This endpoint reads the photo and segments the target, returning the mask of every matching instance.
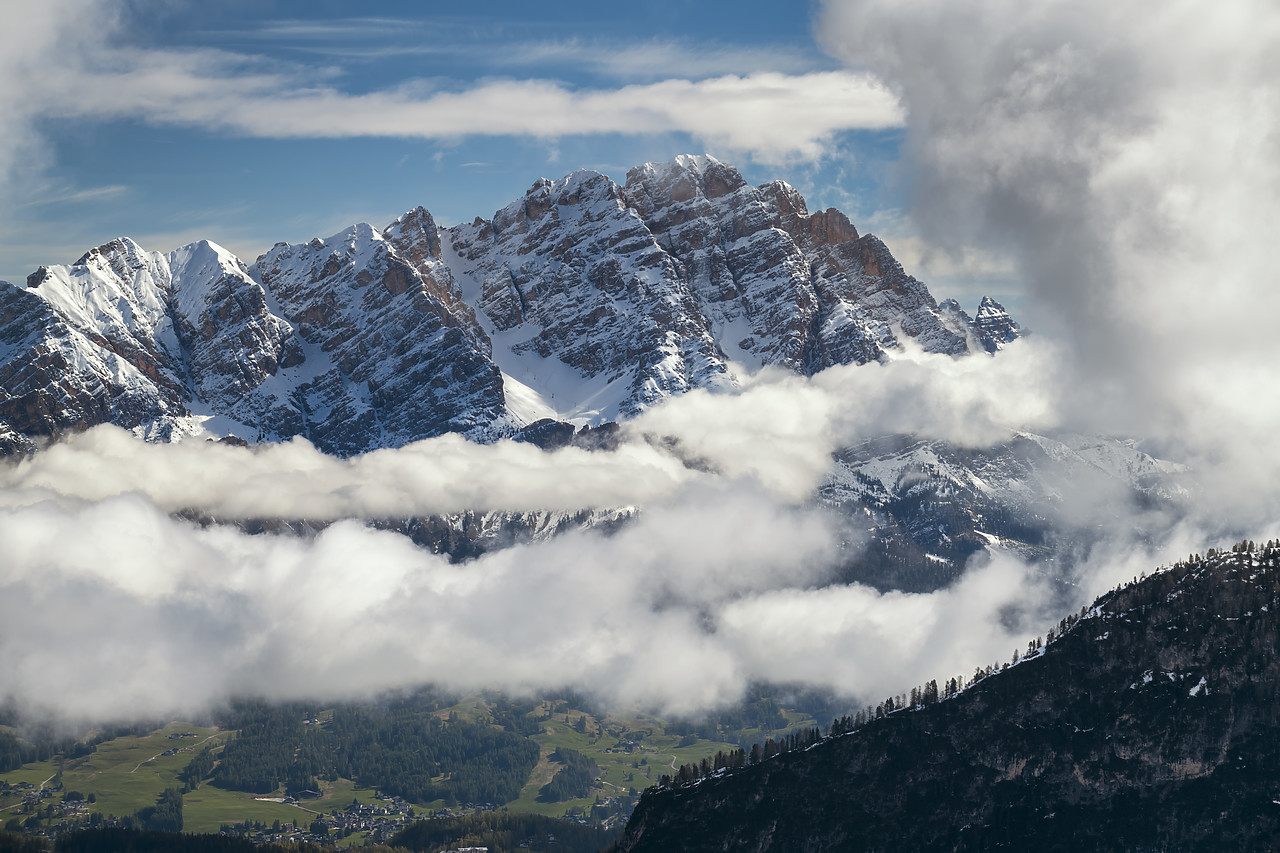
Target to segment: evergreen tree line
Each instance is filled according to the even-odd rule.
[[[675,774],[661,776],[657,787],[687,785],[725,770],[731,772],[742,767],[759,763],[779,754],[806,749],[824,740],[848,734],[872,722],[897,712],[922,709],[954,696],[992,674],[1019,662],[1025,655],[1015,649],[1010,662],[977,668],[971,678],[960,675],[946,680],[941,687],[934,679],[905,693],[890,697],[853,714],[835,718],[825,731],[820,727],[802,728],[779,739],[770,738],[763,743],[754,743],[749,751],[740,749],[727,754],[718,752],[714,758],[682,765]],[[1029,641],[1025,657],[1032,657],[1040,653],[1046,643],[1051,643],[1071,629],[1089,610],[1084,606],[1078,614],[1069,615],[1048,631],[1044,643],[1038,637]]]
[[[0,830],[0,853],[48,853],[52,847],[45,839],[22,834],[18,832],[7,830]]]
[[[183,801],[182,792],[176,788],[168,788],[158,797],[155,805],[143,808],[136,813],[134,820],[137,827],[144,830],[159,832],[181,832],[183,828]]]
[[[391,700],[387,706],[351,705],[336,707],[331,720],[323,725],[310,724],[310,710],[298,703],[280,706],[246,702],[238,702],[226,723],[241,733],[227,744],[211,772],[213,784],[229,789],[269,794],[283,784],[289,793],[318,788],[318,779],[346,779],[421,803],[441,799],[449,803],[504,803],[516,798],[539,758],[538,746],[521,734],[518,709],[499,707],[494,717],[503,721],[504,729],[451,717],[441,721],[432,705],[410,697]],[[190,775],[183,779],[188,786],[199,782]]]
[[[151,724],[135,725],[106,727],[83,739],[57,734],[50,728],[45,726],[38,727],[28,739],[20,738],[10,732],[0,731],[0,773],[16,769],[24,764],[49,760],[58,754],[70,759],[82,757],[93,753],[99,743],[124,735],[140,735],[152,730]]]
[[[407,827],[391,839],[391,845],[417,851],[431,851],[464,847],[488,847],[491,853],[592,853],[606,847],[619,837],[620,832],[582,825],[544,816],[501,812],[485,812],[455,818],[420,821]]]
[[[748,762],[746,750],[736,749],[729,752],[718,751],[714,757],[705,758],[698,762],[684,764],[672,775],[663,774],[660,778],[658,787],[677,786],[687,785],[725,770],[734,770],[746,766]],[[768,739],[764,747],[758,744],[752,747],[752,763],[758,763],[763,759],[787,750],[779,748],[780,744],[789,742],[798,732],[787,736],[779,741]],[[765,757],[766,748],[769,752]]]
[[[183,794],[197,789],[202,781],[211,775],[215,765],[214,749],[207,746],[199,751],[195,756],[184,768],[179,775],[179,779],[183,782]]]
[[[543,802],[559,802],[587,796],[600,770],[597,764],[590,758],[577,750],[561,747],[551,754],[550,759],[565,766],[557,770],[551,781],[541,787],[537,799]]]
[[[718,753],[715,759],[683,765],[674,775],[660,777],[659,787],[690,784],[724,769],[731,771],[750,764],[755,764],[781,753],[805,749],[827,738],[843,736],[892,713],[921,709],[953,697],[993,674],[1041,653],[1046,646],[1061,638],[1089,613],[1089,606],[1083,606],[1077,614],[1070,614],[1048,631],[1043,641],[1038,636],[1030,641],[1025,651],[1015,649],[1009,662],[979,667],[968,680],[962,675],[947,679],[940,688],[936,680],[932,680],[905,693],[889,697],[877,704],[833,720],[824,733],[818,728],[802,729],[780,740],[769,739],[763,744],[754,744],[747,757],[738,760],[736,752],[724,758]],[[1280,568],[1280,541],[1272,540],[1259,547],[1253,540],[1242,540],[1227,550],[1210,548],[1204,556],[1193,552],[1188,558],[1156,572],[1167,577],[1154,589],[1157,595],[1166,594],[1177,585],[1179,577],[1208,563],[1226,561],[1245,567],[1249,566]],[[1248,597],[1255,607],[1280,606],[1280,593],[1271,596],[1265,587],[1241,589],[1237,594]],[[1147,578],[1144,574],[1133,579],[1134,584]],[[1104,595],[1097,604],[1101,604],[1108,598]]]
[[[36,761],[46,760],[49,756],[40,757],[37,745],[22,740],[8,732],[0,731],[0,772],[5,772],[19,768],[24,764]]]

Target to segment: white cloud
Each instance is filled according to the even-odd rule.
[[[16,10],[0,47],[0,104],[7,118],[0,135],[0,175],[9,180],[39,149],[36,122],[44,120],[138,120],[262,138],[322,138],[389,137],[446,140],[475,136],[511,135],[550,139],[571,135],[688,133],[707,143],[769,161],[822,157],[834,134],[847,129],[897,127],[903,118],[894,96],[869,75],[844,71],[793,73],[747,68],[742,55],[729,50],[700,52],[698,67],[690,67],[691,50],[673,44],[651,43],[609,49],[573,42],[566,43],[571,61],[604,64],[606,53],[612,68],[633,68],[641,82],[614,88],[578,88],[548,79],[487,79],[446,91],[420,79],[369,92],[347,92],[333,84],[334,69],[316,69],[252,55],[209,49],[164,49],[142,45],[114,46],[109,35],[119,20],[100,0],[58,0]],[[506,53],[510,62],[537,64],[544,49],[529,45]]]
[[[938,596],[905,596],[831,584],[859,546],[838,518],[807,503],[835,447],[874,430],[910,429],[976,443],[1007,435],[1010,422],[1050,417],[1031,382],[1043,361],[1030,347],[1023,358],[952,360],[915,353],[889,365],[833,369],[811,379],[766,372],[735,394],[692,394],[670,401],[629,425],[617,452],[544,451],[508,442],[479,447],[450,436],[344,461],[325,457],[301,441],[251,450],[204,442],[150,446],[113,427],[97,428],[0,470],[0,535],[7,557],[0,569],[0,641],[15,662],[0,684],[0,693],[25,705],[90,717],[191,712],[247,690],[273,697],[341,697],[431,681],[463,689],[529,690],[570,685],[610,702],[686,713],[734,700],[753,679],[797,680],[871,699],[950,672],[938,672],[937,645],[958,637],[947,665],[973,654],[986,664],[1039,628],[1032,619],[1010,628],[991,615],[1013,597],[1035,612],[1032,584],[1003,562],[1000,595],[965,592],[990,587],[990,571]],[[581,532],[451,565],[400,536],[341,519],[313,538],[244,534],[232,527],[197,528],[169,514],[190,507],[218,518],[392,516],[471,509],[569,509],[639,505],[638,518],[611,535]]]
[[[1280,340],[1258,321],[1280,312],[1271,249],[1280,206],[1280,7],[1265,0],[1242,0],[1206,11],[1199,3],[1126,4],[1092,0],[897,3],[886,0],[827,1],[815,32],[835,56],[880,76],[902,97],[908,116],[904,166],[914,192],[912,215],[926,241],[945,248],[971,246],[1012,257],[1029,289],[1021,310],[1026,323],[1064,346],[1063,408],[1081,428],[1157,437],[1189,447],[1233,480],[1215,496],[1265,491],[1280,472],[1280,445],[1273,435],[1280,401]]]
[[[143,444],[121,429],[104,425],[58,443],[30,459],[0,467],[0,508],[55,498],[75,505],[127,494],[143,495],[167,512],[201,508],[222,519],[273,518],[328,520],[349,517],[398,517],[469,510],[525,511],[660,505],[690,485],[723,480],[762,490],[782,504],[806,501],[827,471],[833,449],[885,432],[921,433],[966,445],[984,445],[1006,438],[1015,427],[1051,425],[1055,416],[1047,378],[1053,375],[1054,352],[1031,341],[1018,343],[1004,357],[955,359],[910,350],[888,364],[834,367],[811,378],[767,370],[747,382],[742,392],[718,395],[698,390],[671,400],[624,425],[625,442],[608,454],[568,447],[548,454],[529,444],[506,441],[482,447],[453,434],[343,460],[321,454],[302,438],[248,449],[194,440],[176,444]],[[665,449],[671,440],[691,467]]]
[[[133,51],[105,57],[96,68],[56,71],[43,86],[47,113],[65,118],[134,118],[266,138],[394,137],[449,140],[474,135],[520,135],[549,139],[568,135],[689,133],[702,140],[769,161],[821,157],[837,131],[898,126],[903,118],[893,95],[869,75],[838,71],[794,75],[766,72],[695,80],[671,79],[610,89],[575,89],[551,80],[491,80],[457,91],[436,91],[421,81],[366,94],[352,94],[280,73],[250,68],[243,58],[217,52]]]
[[[940,683],[951,676],[970,676],[975,668],[1009,659],[1012,651],[1047,629],[1045,612],[1053,597],[1049,585],[1008,554],[998,552],[979,560],[953,586],[931,594],[879,593],[857,584],[819,589],[771,590],[749,596],[724,607],[723,632],[754,676],[778,682],[791,680],[828,685],[847,695],[860,693],[870,701],[900,693],[935,677]]]
[[[349,517],[400,517],[475,509],[500,511],[575,510],[587,507],[614,507],[662,501],[699,476],[672,457],[642,443],[625,445],[617,453],[594,454],[571,447],[548,454],[531,445],[507,441],[491,446],[475,445],[453,434],[420,442],[401,449],[376,451],[348,460],[325,456],[303,439],[246,449],[199,441],[154,445],[140,443],[124,430],[102,425],[0,473],[0,502],[28,503],[54,496],[79,504],[132,493],[144,495],[164,510],[205,509],[221,518],[299,518],[327,520]]]
[[[830,464],[830,452],[866,438],[889,433],[915,434],[944,439],[963,446],[985,446],[1007,438],[1014,428],[1047,428],[1056,422],[1054,383],[1058,353],[1043,341],[1025,340],[1010,348],[1005,357],[952,359],[907,348],[889,363],[832,367],[808,379],[781,371],[764,371],[749,381],[741,394],[728,395],[694,391],[667,402],[626,425],[630,431],[676,437],[683,452],[733,476],[752,479],[783,499],[801,500],[813,490]]]
[[[2,694],[27,707],[51,707],[68,716],[90,718],[192,712],[244,691],[273,697],[348,696],[430,681],[464,689],[500,687],[515,691],[571,684],[609,699],[685,711],[733,699],[746,676],[733,652],[705,629],[706,616],[739,595],[821,579],[836,549],[830,526],[819,514],[784,509],[750,492],[694,489],[614,535],[572,534],[546,544],[499,552],[461,567],[423,551],[401,536],[340,521],[313,539],[246,535],[228,527],[200,530],[171,518],[137,495],[116,497],[71,510],[45,502],[0,514],[0,536],[8,548],[0,576],[0,640],[7,652]]]

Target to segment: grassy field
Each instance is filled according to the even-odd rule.
[[[676,766],[735,749],[737,745],[702,740],[688,746],[679,746],[681,737],[666,735],[659,720],[641,715],[597,718],[583,711],[569,708],[555,713],[543,724],[543,732],[532,737],[540,745],[541,759],[517,800],[507,805],[507,810],[554,816],[563,815],[573,809],[589,809],[597,799],[627,794],[633,789],[638,792],[657,782],[662,773],[672,773],[671,764]],[[549,756],[561,747],[574,749],[592,758],[601,769],[601,786],[586,797],[558,803],[545,803],[537,799],[541,787],[547,783],[561,765],[551,761]],[[613,749],[624,736],[643,732],[640,746],[630,754]],[[577,720],[586,717],[586,732],[576,731]]]
[[[589,811],[597,799],[630,795],[658,782],[660,776],[684,764],[736,749],[736,744],[702,740],[681,747],[681,736],[667,734],[662,720],[640,714],[599,717],[561,703],[544,703],[532,713],[542,718],[542,731],[531,738],[539,745],[540,759],[517,800],[506,805],[507,810],[553,816]],[[89,810],[124,817],[153,804],[164,788],[181,787],[180,773],[199,750],[225,741],[233,733],[176,721],[143,737],[124,736],[99,744],[95,752],[81,758],[34,763],[0,775],[0,780],[13,784],[25,782],[37,787],[53,781],[61,771],[62,790],[95,795]],[[271,802],[247,793],[227,791],[206,784],[184,795],[184,830],[191,832],[216,832],[224,824],[249,821],[309,824],[316,814],[345,809],[353,801],[376,804],[375,791],[341,780],[321,782],[321,797],[294,804]],[[561,747],[574,749],[590,757],[601,769],[598,786],[585,797],[558,803],[540,802],[536,797],[561,766],[549,757]],[[438,713],[443,717],[453,712],[470,721],[488,717],[483,697],[471,696]],[[22,796],[0,797],[0,823],[21,815]],[[788,723],[793,727],[815,725],[812,719],[788,713]],[[443,807],[443,802],[419,804],[418,813]],[[629,754],[617,746],[623,739],[637,744]],[[363,836],[350,836],[340,846],[359,844]],[[42,805],[59,802],[60,796],[42,801]],[[318,715],[323,722],[332,714],[323,712]],[[764,732],[759,740],[775,733]]]

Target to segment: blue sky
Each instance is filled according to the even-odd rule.
[[[6,19],[24,23],[0,38],[0,106],[12,120],[0,136],[0,172],[8,202],[0,216],[0,277],[19,282],[40,263],[70,263],[89,248],[121,234],[161,251],[204,237],[223,244],[250,262],[273,243],[328,235],[358,220],[383,225],[410,207],[423,204],[444,224],[490,216],[541,176],[556,178],[578,168],[597,169],[622,182],[629,166],[705,151],[738,165],[752,183],[781,177],[803,191],[812,209],[839,206],[859,227],[883,235],[911,271],[931,282],[939,298],[955,295],[970,303],[989,290],[1009,297],[1011,281],[1000,261],[921,257],[921,243],[903,209],[904,174],[897,164],[905,114],[899,101],[877,78],[826,54],[814,38],[816,8],[804,3],[653,2],[636,4],[494,2],[473,13],[455,5],[391,2],[368,8],[335,2],[229,2],[54,0],[37,8],[4,0]]]

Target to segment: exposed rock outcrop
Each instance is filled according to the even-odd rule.
[[[451,432],[489,441],[546,418],[583,427],[630,417],[668,397],[695,389],[724,390],[737,385],[736,371],[772,364],[809,375],[828,366],[882,360],[908,337],[927,351],[956,355],[999,348],[1019,333],[999,304],[985,299],[974,320],[946,302],[939,307],[924,285],[905,273],[881,240],[859,232],[839,210],[809,213],[802,196],[782,181],[751,187],[734,167],[711,157],[684,157],[632,169],[623,187],[597,172],[580,171],[555,182],[543,179],[490,219],[441,230],[425,207],[414,208],[380,231],[364,223],[303,245],[277,244],[251,267],[207,240],[161,255],[122,238],[92,250],[71,266],[42,267],[28,278],[27,288],[0,287],[4,351],[0,366],[0,417],[21,437],[51,436],[109,421],[159,441],[212,432],[272,442],[301,434],[329,453],[352,454]]]

